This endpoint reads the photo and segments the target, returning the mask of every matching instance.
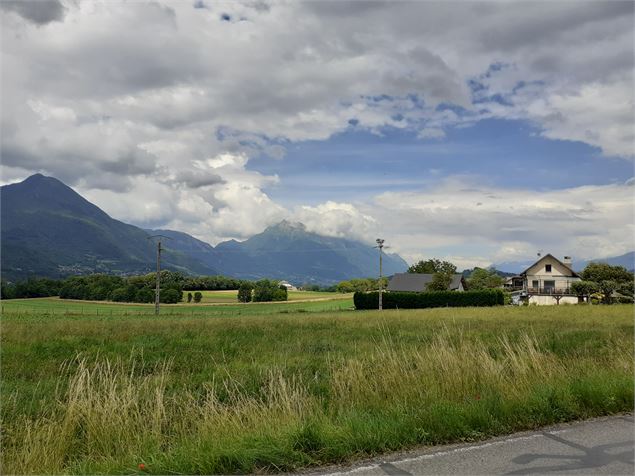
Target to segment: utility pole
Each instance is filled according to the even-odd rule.
[[[377,247],[379,250],[379,297],[378,308],[381,312],[383,309],[382,297],[383,291],[382,263],[384,242],[386,240],[378,238],[376,239]]]
[[[158,238],[157,243],[157,250],[156,273],[155,298],[155,315],[158,316],[160,311],[160,278],[161,270],[160,263],[162,247],[161,239],[164,238],[168,239],[170,238],[163,235],[152,235],[147,239]]]

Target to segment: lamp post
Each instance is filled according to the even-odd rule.
[[[381,312],[383,309],[382,297],[383,291],[382,267],[383,249],[385,239],[376,239],[377,247],[379,250],[379,297],[378,308]]]
[[[155,296],[155,315],[158,316],[160,309],[160,278],[161,270],[160,263],[162,248],[161,239],[169,239],[169,237],[162,235],[153,235],[148,237],[148,239],[158,238],[157,243],[157,250],[156,273]]]

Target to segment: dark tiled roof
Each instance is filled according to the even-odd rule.
[[[429,283],[432,282],[434,274],[406,273],[398,273],[391,278],[388,284],[387,291],[401,291],[420,292],[424,291]],[[458,289],[461,282],[462,276],[461,274],[453,274],[450,286],[450,290],[454,290]]]

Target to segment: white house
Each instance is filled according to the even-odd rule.
[[[297,289],[296,287],[291,284],[287,281],[281,281],[280,280],[279,285],[284,287],[288,290],[286,291],[296,291]]]
[[[509,281],[517,286],[522,281],[522,289],[512,285],[515,295],[522,300],[540,305],[551,305],[563,303],[569,303],[573,304],[579,302],[578,296],[571,291],[571,283],[581,280],[579,275],[571,269],[572,264],[571,257],[565,256],[562,262],[550,254],[541,257],[517,277]]]

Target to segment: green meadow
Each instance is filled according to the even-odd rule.
[[[292,471],[315,465],[346,462],[362,457],[415,446],[474,440],[548,424],[633,410],[633,305],[587,306],[453,308],[401,311],[353,311],[349,296],[341,300],[268,304],[186,305],[163,306],[161,317],[154,317],[152,306],[81,303],[50,299],[6,301],[2,303],[2,410],[2,473],[7,474],[181,473],[194,474]]]
[[[288,291],[288,301],[313,300],[333,300],[348,299],[352,298],[352,294],[343,294],[326,292],[306,291]],[[199,291],[202,295],[201,304],[215,303],[237,303],[237,290],[222,290],[218,291]],[[195,293],[195,291],[184,291],[183,296],[184,302],[187,302],[187,296],[188,292]]]

